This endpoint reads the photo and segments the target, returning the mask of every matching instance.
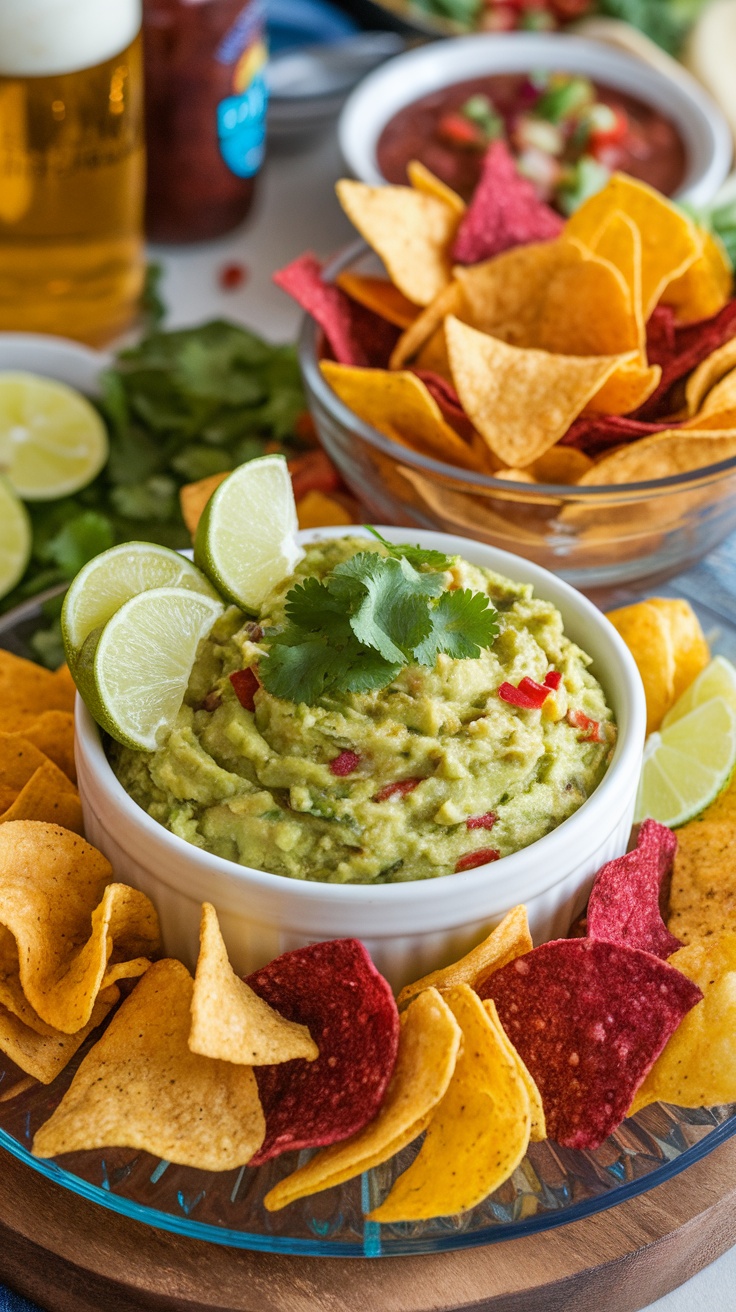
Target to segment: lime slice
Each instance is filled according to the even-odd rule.
[[[8,594],[21,578],[30,559],[32,540],[32,529],[27,511],[5,480],[0,477],[0,599]]]
[[[736,764],[736,710],[722,697],[716,697],[702,704],[667,728],[650,735],[645,745],[643,765],[636,806],[635,821],[650,817],[671,827],[682,825],[702,812],[727,784]]]
[[[244,610],[256,612],[265,598],[280,581],[291,574],[304,553],[295,541],[298,525],[291,481],[285,459],[278,455],[268,455],[250,461],[236,469],[213,493],[200,520],[195,537],[195,561],[224,596]]]
[[[29,501],[55,499],[75,492],[93,480],[107,460],[108,444],[106,428],[98,412],[81,394],[65,384],[28,373],[4,372],[0,374],[0,468],[7,476],[15,491],[23,498]]]
[[[666,728],[688,714],[698,706],[716,697],[721,697],[736,710],[736,667],[724,657],[718,655],[710,663],[696,678],[665,716],[661,727]]]
[[[207,635],[224,608],[222,602],[189,589],[164,587],[146,591],[126,601],[101,630],[92,631],[81,650],[74,675],[79,691],[96,720],[109,734],[124,745],[139,750],[153,751],[164,742],[174,723],[183,700],[200,641]]]
[[[217,600],[217,595],[209,582],[197,567],[179,553],[164,547],[142,542],[130,542],[111,548],[92,559],[75,577],[66,595],[61,618],[63,640],[68,664],[73,668],[86,637],[95,629],[105,624],[125,602],[141,593],[155,588],[170,587],[185,588]]]

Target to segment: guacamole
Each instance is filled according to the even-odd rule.
[[[131,797],[160,823],[185,840],[231,861],[292,878],[345,883],[377,883],[430,878],[468,869],[526,847],[573,814],[602,780],[617,733],[603,690],[589,671],[590,658],[565,636],[559,611],[524,586],[456,557],[443,579],[445,589],[467,588],[487,595],[498,613],[499,636],[473,660],[438,656],[433,667],[408,664],[387,687],[368,693],[328,693],[312,706],[272,696],[249,672],[267,659],[269,633],[285,625],[285,595],[298,579],[322,577],[360,551],[384,549],[359,538],[328,539],[310,546],[294,574],[271,593],[255,621],[231,607],[201,645],[178,721],[166,744],[150,755],[110,744],[112,768]],[[524,678],[555,684],[540,708],[526,708],[506,699]]]

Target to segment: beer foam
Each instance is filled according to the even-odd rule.
[[[0,76],[40,76],[75,72],[101,63],[121,52],[132,42],[141,26],[141,0],[0,0]]]

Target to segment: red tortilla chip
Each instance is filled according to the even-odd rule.
[[[663,370],[660,382],[638,414],[645,417],[654,417],[666,412],[666,400],[673,385],[687,375],[718,348],[736,335],[736,297],[709,319],[683,325],[677,325],[673,308],[666,305],[657,305],[647,324],[647,357],[650,365],[659,364]]]
[[[677,1026],[703,994],[687,977],[649,953],[589,939],[564,939],[545,944],[491,975],[478,989],[480,996],[494,1000],[505,1031],[540,1089],[549,1137],[567,1148],[597,1149],[624,1119],[635,1093]]]
[[[473,425],[463,408],[454,385],[446,378],[432,370],[414,368],[410,370],[423,382],[438,405],[446,422],[466,440],[470,441],[474,433]]]
[[[259,1165],[284,1152],[332,1144],[359,1132],[377,1113],[396,1062],[399,1034],[399,1016],[391,988],[376,969],[362,944],[353,938],[320,943],[284,954],[247,978],[246,983],[273,1008],[288,1019],[307,1026],[320,1052],[316,1060],[295,1059],[277,1065],[256,1067],[255,1072],[266,1121],[266,1139],[250,1164]]]
[[[482,173],[471,202],[460,224],[452,251],[455,260],[463,264],[474,264],[488,259],[516,246],[554,239],[560,234],[564,225],[559,215],[539,199],[531,182],[518,173],[514,159],[505,142],[496,139],[489,147],[484,160]]]
[[[637,847],[632,851],[607,863],[598,873],[589,901],[587,916],[587,937],[642,950],[665,959],[683,945],[666,927],[660,911],[660,901],[663,889],[671,876],[678,839],[671,830],[651,819],[646,819],[640,828]]]
[[[561,441],[559,445],[569,446],[593,456],[597,455],[607,450],[677,426],[663,421],[649,423],[626,416],[612,415],[591,415],[580,417],[574,421]]]
[[[293,298],[320,325],[335,360],[346,365],[385,367],[400,334],[396,327],[347,296],[341,288],[322,280],[322,265],[315,255],[307,252],[273,275],[273,281]]]

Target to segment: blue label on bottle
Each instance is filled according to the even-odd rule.
[[[218,135],[221,154],[225,162],[232,172],[241,177],[252,177],[257,173],[263,161],[265,144],[266,116],[268,93],[263,73],[259,71],[241,94],[230,96],[218,104]]]

